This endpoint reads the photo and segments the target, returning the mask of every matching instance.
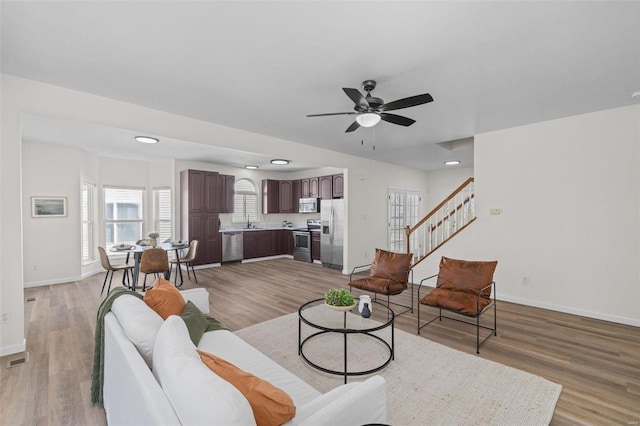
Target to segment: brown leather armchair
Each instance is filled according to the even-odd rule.
[[[476,326],[476,352],[479,353],[479,347],[492,335],[497,335],[497,326],[495,292],[495,284],[493,276],[498,261],[467,261],[442,257],[440,262],[439,273],[421,280],[418,290],[418,334],[420,334],[420,329],[436,320],[441,320],[445,318]],[[420,304],[436,308],[440,311],[438,316],[421,325],[420,320]],[[480,324],[480,316],[487,311],[492,307],[494,320],[493,328]],[[423,297],[419,296],[424,282],[437,277],[436,287]],[[442,315],[442,310],[475,319],[475,323]],[[480,342],[480,328],[492,331]]]
[[[351,272],[349,284],[350,290],[353,287],[374,293],[374,300],[377,300],[377,294],[387,295],[387,306],[396,305],[407,309],[395,315],[397,316],[407,312],[413,312],[413,285],[411,282],[411,306],[404,305],[390,301],[390,295],[398,295],[408,288],[409,284],[409,278],[412,274],[411,263],[413,256],[411,253],[396,253],[376,248],[375,257],[373,263],[368,265],[356,266]],[[357,274],[370,268],[370,273],[368,277],[358,278]]]

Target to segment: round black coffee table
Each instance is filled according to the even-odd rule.
[[[349,376],[358,376],[367,375],[382,370],[394,359],[394,312],[383,304],[373,301],[371,309],[373,314],[371,318],[363,318],[358,311],[357,305],[350,311],[345,312],[337,311],[324,303],[324,299],[316,299],[304,304],[299,308],[298,345],[298,354],[311,366],[326,373],[344,376],[344,384]],[[305,354],[305,346],[321,336],[342,335],[343,339],[344,367],[342,371],[321,366],[319,360],[311,360],[309,355]],[[376,358],[374,367],[363,370],[353,371],[348,370],[348,360],[350,351],[358,351],[369,354]],[[348,345],[349,335],[365,336],[364,340],[360,338],[358,346]],[[304,338],[302,336],[303,323],[314,329],[319,330]],[[382,336],[373,333],[390,327],[390,342]],[[383,354],[377,354],[373,344],[370,348],[368,343],[377,343],[382,343],[377,347],[382,347]]]

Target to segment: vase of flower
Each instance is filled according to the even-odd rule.
[[[151,247],[157,247],[157,238],[159,237],[159,233],[154,231],[155,232],[150,232],[148,235],[150,241],[149,242]]]

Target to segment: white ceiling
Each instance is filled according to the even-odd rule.
[[[427,170],[442,169],[444,160],[460,159],[464,168],[473,164],[473,134],[640,102],[640,97],[632,98],[631,93],[640,89],[640,2],[554,2],[316,1],[139,1],[25,2],[1,1],[2,72],[262,134],[355,155]],[[353,104],[340,88],[358,88],[364,79],[375,79],[379,84],[372,94],[388,101],[429,92],[435,102],[394,112],[418,121],[408,128],[383,122],[373,128],[344,133],[354,116],[307,118],[306,114],[351,111]],[[98,129],[31,115],[24,127],[25,137],[38,142],[64,142],[80,135],[88,151],[86,131],[95,136],[93,143],[106,156],[110,147],[118,149],[117,139],[131,136],[135,129]],[[249,153],[211,152],[195,144],[182,151],[200,161],[229,156],[228,164],[240,166],[252,160]],[[155,146],[158,154],[175,157],[177,140]]]

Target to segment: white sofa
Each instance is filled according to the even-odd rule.
[[[254,424],[253,415],[246,399],[231,385],[214,374],[200,361],[181,318],[172,316],[164,321],[140,299],[132,295],[122,295],[115,300],[111,310],[105,317],[104,384],[104,403],[108,424],[113,425],[188,425],[211,424],[219,425]],[[296,416],[285,425],[360,425],[370,423],[384,423],[386,419],[385,380],[380,376],[374,376],[362,382],[349,383],[322,394],[229,331],[218,330],[205,333],[197,348],[220,357],[284,390],[292,399],[296,407]],[[190,300],[204,313],[209,314],[208,291],[202,288],[181,291],[185,300]]]

